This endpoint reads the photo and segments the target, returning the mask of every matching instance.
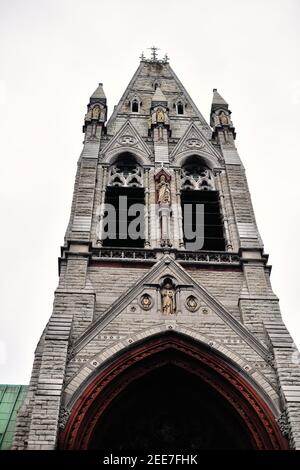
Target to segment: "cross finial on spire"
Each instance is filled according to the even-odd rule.
[[[140,57],[140,60],[144,62],[153,63],[168,64],[169,62],[169,58],[167,54],[164,55],[163,59],[160,59],[159,60],[157,51],[158,51],[161,49],[155,46],[151,46],[153,47],[147,48],[147,49],[151,50],[151,56],[149,59],[145,57],[143,51]]]
[[[158,56],[157,55],[157,51],[160,50],[160,49],[154,46],[150,47],[152,48],[148,48],[152,51],[151,56],[152,61],[157,61]]]

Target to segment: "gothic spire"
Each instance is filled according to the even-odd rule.
[[[215,111],[217,109],[228,109],[228,104],[218,92],[216,88],[214,88],[213,91],[213,97],[211,109],[211,112]]]
[[[101,103],[106,104],[106,96],[103,89],[103,84],[101,83],[100,82],[97,88],[91,96],[90,99],[90,103],[100,102]]]

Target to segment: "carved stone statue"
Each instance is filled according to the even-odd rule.
[[[159,108],[156,113],[156,119],[158,123],[164,123],[165,121],[165,114],[163,110]]]
[[[100,110],[99,106],[95,106],[92,110],[92,119],[94,119],[98,120],[100,116]]]
[[[226,125],[230,124],[229,123],[229,120],[227,115],[223,112],[220,115],[220,120],[221,124]]]
[[[161,290],[162,306],[162,312],[165,314],[174,314],[176,309],[175,298],[175,291],[171,283],[167,282],[163,287]]]
[[[161,175],[159,184],[158,185],[158,203],[161,204],[170,204],[171,202],[171,198],[170,185],[166,180],[166,179],[164,175]]]

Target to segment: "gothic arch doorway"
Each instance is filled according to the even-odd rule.
[[[225,400],[197,376],[179,367],[172,365],[165,365],[154,370],[129,385],[119,397],[115,399],[97,425],[90,443],[90,448],[97,449],[143,450],[154,449],[165,452],[169,449],[183,449],[192,450],[213,449],[217,448],[242,449],[252,448],[252,442],[238,414],[232,411]]]
[[[143,450],[154,449],[163,451],[178,450],[233,449],[288,449],[287,441],[281,434],[271,409],[247,380],[226,360],[209,349],[177,334],[167,334],[148,340],[128,349],[94,378],[76,401],[65,429],[60,437],[60,448],[68,449],[127,450]]]

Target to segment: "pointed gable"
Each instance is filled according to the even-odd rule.
[[[113,303],[101,317],[94,321],[74,343],[74,352],[76,353],[92,340],[110,323],[119,315],[125,312],[129,305],[134,301],[141,298],[141,296],[153,289],[153,302],[154,302],[157,290],[161,284],[161,280],[167,277],[175,280],[181,291],[186,290],[187,299],[191,294],[197,298],[202,308],[207,308],[223,322],[239,337],[255,351],[260,356],[264,358],[268,357],[268,351],[264,345],[241,323],[211,294],[188,274],[185,269],[167,255],[159,261],[130,289]],[[167,320],[172,320],[176,321],[176,316],[162,316],[162,321]],[[159,305],[153,303],[156,311],[159,310]]]
[[[100,159],[105,162],[110,161],[111,157],[120,152],[130,152],[134,154],[142,159],[143,163],[149,163],[152,155],[149,148],[142,139],[137,131],[131,122],[128,119],[121,128],[108,144],[101,150],[100,155]]]
[[[199,127],[195,123],[191,123],[183,136],[179,141],[176,146],[171,153],[170,160],[174,162],[174,163],[183,161],[182,159],[190,155],[202,155],[209,158],[214,166],[218,166],[222,162],[222,158],[218,151],[214,147],[204,134],[200,131]]]

